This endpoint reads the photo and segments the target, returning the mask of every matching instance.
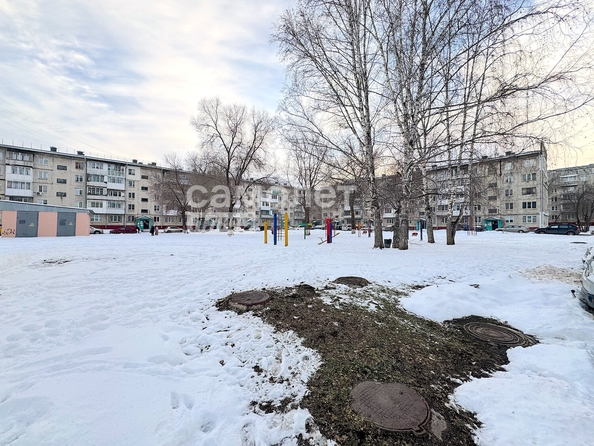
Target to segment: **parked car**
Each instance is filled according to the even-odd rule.
[[[117,227],[113,229],[110,230],[110,233],[114,234],[118,234],[137,233],[139,229],[135,226],[130,225],[132,226],[127,226]]]
[[[167,227],[164,231],[166,233],[172,233],[183,232],[183,228],[175,226],[169,226],[171,227]]]
[[[553,234],[574,235],[579,234],[580,232],[577,226],[572,224],[554,224],[544,228],[539,228],[534,231],[537,234]]]
[[[527,233],[531,231],[526,227],[521,225],[508,225],[504,227],[497,228],[496,231],[503,232],[504,232]]]
[[[104,233],[103,229],[97,228],[93,226],[90,226],[90,234],[102,234]]]

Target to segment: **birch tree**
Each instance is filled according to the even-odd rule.
[[[381,228],[381,214],[376,175],[376,163],[379,155],[383,101],[379,93],[377,48],[370,32],[371,22],[370,7],[373,0],[301,0],[294,9],[288,11],[281,16],[273,38],[280,45],[280,54],[288,69],[289,77],[285,100],[282,110],[293,122],[293,126],[305,128],[317,135],[320,144],[348,159],[349,163],[360,165],[364,170],[371,194],[371,206],[376,227],[374,242],[374,248],[383,248],[383,238]]]

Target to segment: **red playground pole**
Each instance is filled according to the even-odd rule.
[[[332,243],[332,222],[331,218],[326,218],[326,227],[327,243]]]

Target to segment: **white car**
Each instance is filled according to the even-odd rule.
[[[168,227],[163,231],[166,233],[183,232],[183,228],[174,226],[170,226],[172,227]]]
[[[495,229],[497,230],[495,231],[504,232],[527,233],[531,231],[527,228],[527,227],[519,225],[507,225],[507,226]]]
[[[90,234],[102,234],[104,233],[103,229],[98,228],[91,226],[90,227]]]

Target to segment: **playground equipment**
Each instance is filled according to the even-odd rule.
[[[288,247],[288,231],[289,225],[288,218],[289,220],[288,213],[284,213],[284,221],[282,231],[280,223],[278,219],[278,215],[275,213],[273,216],[273,224],[272,228],[273,242],[274,245],[277,245],[278,241],[284,239],[284,245]],[[264,243],[267,244],[268,240],[268,223],[266,220],[264,223]]]

